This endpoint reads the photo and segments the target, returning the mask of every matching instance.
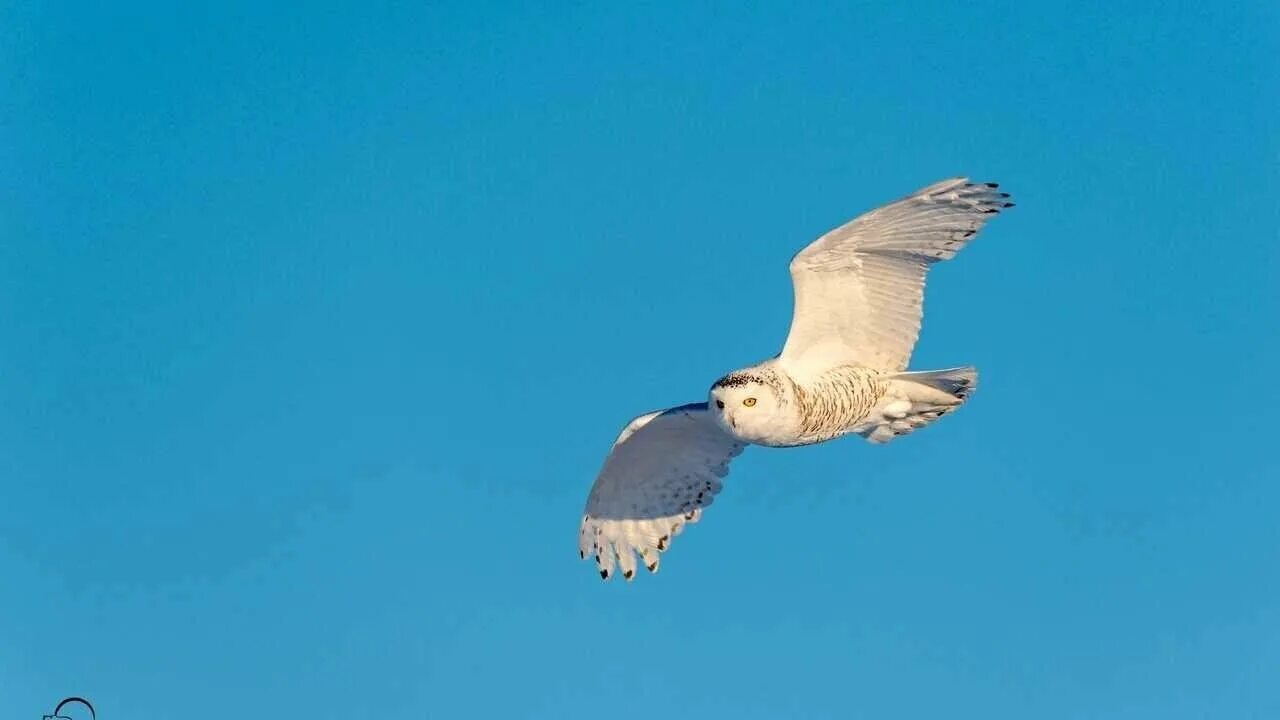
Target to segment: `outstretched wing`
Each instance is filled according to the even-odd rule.
[[[609,579],[616,564],[628,581],[635,575],[637,552],[650,572],[658,570],[658,556],[686,524],[698,521],[702,508],[711,505],[727,473],[730,460],[742,452],[744,445],[721,430],[703,402],[646,414],[631,420],[615,442],[591,490],[580,527],[579,548],[581,557],[593,554],[602,578]]]
[[[840,364],[857,364],[893,372],[905,369],[919,332],[926,272],[932,263],[952,258],[1001,209],[1012,206],[1007,193],[998,192],[996,183],[969,183],[966,178],[954,178],[930,185],[904,198],[868,212],[818,238],[794,257],[790,265],[795,301],[792,324],[779,360],[793,373],[819,372]]]

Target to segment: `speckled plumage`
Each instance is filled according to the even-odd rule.
[[[748,439],[755,444],[777,447],[789,447],[825,441],[850,432],[864,421],[888,388],[879,371],[857,366],[838,366],[806,380],[796,380],[773,360],[752,367],[732,372],[713,383],[710,391],[713,404],[734,389],[761,387],[767,389],[776,401],[780,422],[769,424],[765,431],[751,434]],[[734,432],[737,427],[731,424],[729,429]]]
[[[888,389],[888,384],[877,371],[857,366],[841,366],[824,373],[810,383],[794,385],[801,422],[798,431],[798,445],[827,441],[850,432],[864,421]]]
[[[790,332],[778,357],[724,375],[710,386],[707,401],[642,415],[629,423],[616,440],[590,492],[579,530],[579,555],[594,558],[601,577],[608,579],[618,567],[628,581],[635,576],[637,555],[650,572],[658,571],[658,557],[685,525],[696,522],[722,488],[730,460],[750,444],[787,448],[824,442],[852,433],[881,444],[927,425],[962,404],[976,386],[976,372],[971,366],[917,373],[905,370],[921,323],[924,279],[931,264],[952,258],[998,211],[1012,205],[993,183],[976,184],[957,178],[939,182],[860,216],[820,237],[795,256],[790,265],[796,301]]]

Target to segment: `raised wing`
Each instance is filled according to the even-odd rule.
[[[658,556],[686,524],[698,521],[702,508],[711,505],[727,473],[730,460],[742,452],[744,445],[721,430],[703,402],[646,414],[631,420],[615,442],[589,494],[580,528],[579,545],[581,558],[593,553],[602,578],[608,580],[616,564],[628,581],[635,575],[637,552],[650,573],[658,571]]]
[[[792,373],[820,372],[840,364],[857,364],[888,371],[905,370],[919,331],[926,273],[932,263],[952,258],[1001,209],[1013,206],[1007,193],[998,192],[996,183],[971,183],[965,178],[955,178],[932,184],[904,198],[868,212],[822,236],[798,253],[790,264],[795,300],[792,324],[779,360]]]

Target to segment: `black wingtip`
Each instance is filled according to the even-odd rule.
[[[600,575],[603,580],[607,580],[609,577],[609,571],[606,569],[598,571]]]

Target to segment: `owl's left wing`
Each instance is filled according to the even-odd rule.
[[[991,218],[1012,204],[1007,193],[999,192],[995,183],[972,183],[961,177],[941,181],[862,215],[822,236],[796,255],[790,265],[795,301],[792,324],[779,359],[788,372],[801,375],[844,364],[856,364],[887,371],[905,370],[920,329],[926,274],[932,264],[953,258]]]
[[[720,490],[731,459],[741,453],[745,445],[721,430],[703,402],[645,414],[631,421],[616,440],[590,492],[580,526],[579,541],[580,557],[594,556],[602,579],[610,578],[616,563],[627,580],[634,578],[637,552],[650,573],[658,571],[658,556],[687,523],[695,522]]]

